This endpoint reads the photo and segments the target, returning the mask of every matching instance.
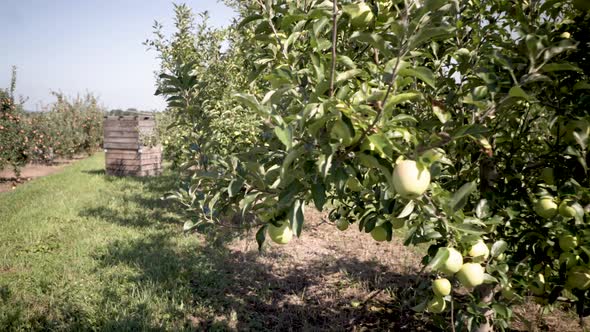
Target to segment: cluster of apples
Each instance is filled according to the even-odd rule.
[[[448,250],[448,257],[438,268],[438,272],[450,277],[454,276],[464,287],[471,289],[484,283],[485,275],[485,269],[480,263],[488,259],[490,254],[490,250],[483,240],[479,239],[476,243],[472,245],[466,255],[470,257],[470,261],[464,263],[464,257],[456,248],[446,248],[438,250]],[[432,282],[432,290],[434,294],[433,298],[429,302],[427,308],[430,312],[437,313],[442,313],[446,308],[447,298],[451,293],[452,287],[451,282],[446,278],[440,277]]]
[[[561,252],[558,258],[559,266],[565,264],[567,271],[567,278],[565,286],[568,289],[574,289],[585,290],[590,288],[590,268],[584,265],[577,253],[578,253],[580,239],[575,235],[563,232],[557,240]],[[551,219],[559,217],[566,220],[570,220],[576,218],[583,218],[585,212],[583,207],[574,198],[568,197],[562,199],[556,198],[547,193],[543,193],[536,201],[534,207],[535,213],[542,218],[547,219]],[[538,272],[534,278],[533,282],[530,288],[533,294],[539,296],[543,295],[547,289],[545,281],[545,274]],[[547,185],[554,185],[553,168],[544,168],[541,173],[541,178]],[[577,120],[576,125],[582,120]],[[557,258],[557,251],[555,255]]]

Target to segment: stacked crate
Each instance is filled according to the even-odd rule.
[[[162,169],[161,150],[161,145],[155,145],[156,123],[153,116],[106,116],[104,120],[104,148],[106,152],[106,174],[120,176],[147,176],[160,174]]]

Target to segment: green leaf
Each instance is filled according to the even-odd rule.
[[[451,115],[450,112],[445,111],[442,107],[433,104],[432,108],[435,115],[439,120],[440,122],[444,124],[450,120],[451,119]]]
[[[476,214],[477,217],[481,219],[486,218],[490,216],[490,211],[488,201],[485,199],[481,199],[478,203],[475,210]]]
[[[467,136],[471,136],[478,137],[489,132],[489,129],[483,126],[479,125],[466,125],[459,128],[453,132],[452,136],[456,139],[461,138]]]
[[[237,178],[233,180],[229,183],[228,190],[229,197],[234,197],[241,189],[244,183],[244,179],[240,178]]]
[[[429,68],[425,67],[417,67],[415,68],[407,68],[399,70],[399,75],[404,76],[408,76],[417,78],[421,80],[430,86],[430,87],[435,88],[435,76],[433,72]]]
[[[423,95],[419,92],[407,92],[405,93],[397,94],[397,95],[389,97],[389,98],[386,103],[384,109],[384,111],[391,111],[395,105],[405,102],[415,100],[421,99]]]
[[[543,66],[542,69],[544,72],[565,71],[573,71],[582,72],[582,70],[578,67],[574,65],[567,63],[551,63]]]
[[[188,232],[194,229],[200,225],[200,223],[196,223],[191,220],[187,220],[189,221],[185,221],[183,225],[183,230],[184,232]]]
[[[510,318],[510,315],[508,309],[505,305],[498,303],[494,303],[493,305],[492,303],[492,308],[496,315],[505,319]]]
[[[499,283],[498,279],[486,273],[484,275],[484,283]]]
[[[378,152],[386,157],[391,157],[393,153],[394,149],[393,150],[393,145],[386,136],[381,133],[377,133],[379,134],[374,134],[368,137],[369,142],[373,144]]]
[[[514,86],[510,89],[509,94],[510,97],[521,98],[528,100],[530,99],[530,97],[521,87],[517,86]]]
[[[258,244],[258,250],[261,251],[264,243],[266,239],[266,232],[268,225],[266,224],[259,228],[259,229],[256,234],[256,240]]]
[[[353,69],[357,67],[356,63],[349,57],[345,55],[337,55],[337,62],[351,69]]]
[[[303,201],[299,200],[295,200],[291,210],[289,212],[290,227],[297,237],[300,237],[304,220],[304,205]]]
[[[412,50],[416,48],[425,42],[429,42],[449,36],[455,29],[453,27],[441,26],[439,27],[432,27],[420,29],[418,33],[413,36],[410,40],[410,44],[409,49]]]
[[[316,183],[312,185],[312,195],[314,203],[316,207],[321,212],[326,201],[326,199],[325,186],[321,183]]]
[[[397,217],[398,218],[404,218],[410,215],[413,211],[415,207],[415,203],[414,200],[410,200],[403,209]]]
[[[238,30],[242,28],[249,23],[255,21],[265,18],[262,15],[256,14],[255,15],[251,15],[245,18],[241,21],[237,27]]]
[[[481,230],[481,228],[476,226],[477,225],[469,224],[449,224],[449,227],[457,231],[468,234],[477,235],[481,236],[482,235],[486,234],[486,232]]]
[[[351,79],[355,77],[363,71],[359,69],[352,69],[347,71],[343,72],[337,74],[335,81],[336,84],[340,84]]]
[[[281,127],[276,126],[274,129],[275,134],[279,140],[284,144],[287,149],[291,149],[293,142],[292,143],[293,138],[292,135],[293,135],[291,126]]]
[[[490,252],[492,257],[497,257],[501,254],[507,249],[508,245],[506,241],[500,240],[498,241],[497,241],[492,245],[491,252]]]
[[[450,253],[448,248],[444,247],[440,247],[442,248],[439,248],[435,256],[429,263],[426,267],[426,269],[434,270],[438,270],[446,262],[448,258]]]
[[[590,83],[589,83],[586,81],[581,81],[576,83],[573,88],[574,91],[581,90],[590,90]]]
[[[469,195],[470,195],[476,190],[477,186],[476,181],[472,181],[465,184],[456,192],[454,193],[450,203],[450,207],[452,211],[456,211],[464,207],[467,203]]]
[[[349,39],[353,41],[358,41],[367,43],[376,48],[385,56],[392,55],[388,48],[384,39],[380,35],[376,33],[372,33],[362,32],[356,31],[351,35]]]
[[[238,94],[234,94],[234,98],[240,103],[244,106],[251,109],[255,111],[259,114],[264,116],[268,116],[269,112],[264,108],[262,106],[254,96],[248,94],[236,93]]]

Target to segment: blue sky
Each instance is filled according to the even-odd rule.
[[[17,94],[30,98],[24,106],[30,110],[38,110],[40,105],[54,101],[49,91],[59,91],[71,96],[88,91],[98,95],[102,104],[109,108],[125,108],[133,107],[144,110],[163,109],[165,104],[161,98],[153,95],[155,90],[153,73],[158,67],[155,51],[148,51],[142,43],[151,36],[154,19],[165,25],[166,31],[172,31],[173,21],[173,6],[171,1],[149,0],[2,0],[0,7],[0,28],[2,44],[0,54],[0,88],[9,86],[11,66],[18,66]],[[223,26],[229,24],[234,14],[232,10],[214,0],[186,0],[187,4],[196,12],[209,11],[212,25]]]

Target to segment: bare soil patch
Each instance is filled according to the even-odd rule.
[[[295,239],[285,246],[271,244],[262,254],[258,252],[253,232],[235,240],[226,245],[227,252],[222,255],[208,247],[210,257],[218,256],[220,261],[215,264],[215,269],[219,274],[227,277],[223,288],[211,289],[196,280],[193,286],[198,298],[223,297],[227,303],[211,312],[209,318],[187,317],[197,329],[219,328],[225,330],[303,331],[363,331],[367,330],[424,331],[436,330],[421,315],[407,309],[408,302],[419,280],[418,275],[420,257],[416,251],[405,247],[398,241],[380,243],[373,241],[369,234],[362,233],[353,227],[344,232],[338,231],[335,226],[327,222],[323,214],[311,209],[306,214],[306,228],[300,239]]]
[[[325,215],[311,209],[306,214],[306,227],[301,238],[295,239],[285,246],[272,244],[262,253],[258,253],[253,231],[224,245],[227,252],[221,254],[208,246],[203,248],[210,257],[217,257],[214,270],[224,277],[223,287],[212,288],[202,284],[202,278],[197,278],[192,285],[198,298],[225,298],[224,303],[200,317],[186,317],[196,329],[291,331],[438,331],[430,314],[414,312],[411,307],[416,304],[412,298],[417,293],[420,282],[429,276],[420,273],[421,249],[404,247],[401,239],[395,239],[391,242],[374,242],[369,234],[359,232],[353,225],[345,232],[336,231],[335,226],[326,221]],[[517,308],[513,331],[581,331],[574,315],[559,310],[541,315],[536,304],[528,303]]]
[[[52,165],[38,164],[28,164],[22,168],[20,177],[18,178],[12,169],[8,168],[0,171],[0,192],[6,192],[11,190],[22,184],[34,179],[60,172],[64,167],[76,161],[86,158],[88,156],[76,156],[71,159],[56,159]]]

